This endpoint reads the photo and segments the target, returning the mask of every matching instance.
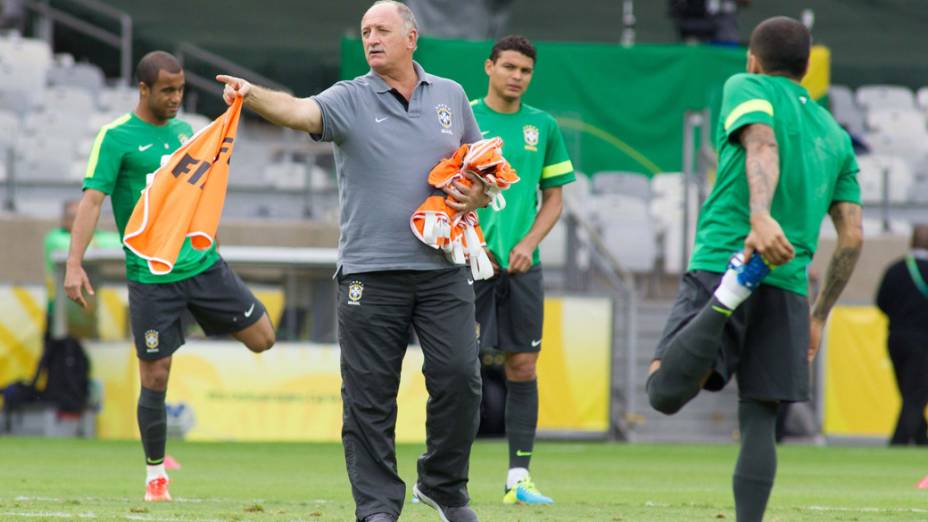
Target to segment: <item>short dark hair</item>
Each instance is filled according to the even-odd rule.
[[[179,61],[171,54],[164,51],[152,51],[142,57],[137,66],[136,73],[138,80],[151,88],[157,81],[160,71],[164,70],[169,73],[175,74],[183,71],[182,67]]]
[[[750,50],[760,62],[764,72],[785,74],[796,79],[800,79],[805,75],[808,65],[811,43],[811,36],[807,28],[800,22],[788,17],[778,16],[763,21],[753,30],[750,40]]]
[[[518,35],[509,35],[500,39],[494,44],[489,57],[490,61],[495,63],[501,53],[509,50],[518,52],[532,59],[533,63],[536,61],[536,50],[532,43],[525,37]]]

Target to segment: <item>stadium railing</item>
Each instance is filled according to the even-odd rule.
[[[120,55],[120,80],[123,85],[130,85],[132,76],[132,44],[133,24],[130,14],[97,0],[67,0],[102,17],[116,20],[119,25],[119,33],[106,29],[56,7],[52,7],[47,1],[33,0],[27,0],[23,3],[29,10],[39,15],[44,39],[51,44],[53,31],[53,23],[59,23],[85,35],[89,36],[116,49]]]

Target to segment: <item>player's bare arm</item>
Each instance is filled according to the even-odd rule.
[[[563,195],[562,186],[544,189],[542,193],[542,203],[531,228],[524,238],[512,249],[509,256],[510,264],[509,273],[522,273],[531,269],[533,252],[554,226],[560,217],[563,207]]]
[[[751,231],[745,242],[745,262],[755,250],[760,252],[768,262],[778,266],[786,263],[794,257],[795,253],[778,222],[770,214],[770,207],[779,179],[779,154],[777,141],[772,128],[764,124],[752,124],[745,127],[740,134],[740,140],[746,152],[746,167],[750,196],[750,215]]]
[[[863,240],[861,207],[855,203],[837,202],[831,206],[829,213],[838,235],[837,245],[828,266],[822,288],[812,308],[810,324],[811,328],[808,357],[811,362],[818,350],[824,324],[831,310],[850,278],[862,250]]]
[[[105,194],[96,190],[88,189],[83,192],[72,230],[68,257],[66,265],[64,288],[68,297],[86,309],[88,305],[83,295],[85,289],[89,295],[93,295],[94,291],[87,275],[82,266],[82,259],[96,228]]]
[[[216,80],[225,84],[223,97],[227,104],[231,104],[235,96],[243,96],[244,106],[258,114],[273,124],[309,133],[318,134],[322,132],[322,113],[318,104],[310,98],[298,98],[286,93],[255,85],[240,78],[224,75],[217,75]]]

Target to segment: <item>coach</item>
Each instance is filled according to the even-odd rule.
[[[275,124],[308,132],[314,140],[334,142],[340,209],[338,318],[344,416],[342,438],[358,521],[396,521],[403,507],[406,486],[397,474],[394,439],[400,371],[412,325],[423,348],[426,384],[430,397],[427,408],[427,450],[418,460],[418,480],[413,493],[449,521],[477,521],[475,513],[467,506],[468,461],[478,422],[481,388],[477,352],[473,288],[464,268],[452,265],[439,253],[416,239],[409,226],[410,215],[432,191],[426,181],[429,170],[443,158],[451,156],[459,146],[482,138],[463,89],[453,81],[428,74],[412,57],[418,37],[414,15],[405,5],[391,1],[377,1],[361,19],[362,42],[370,73],[352,80],[339,82],[316,96],[301,99],[250,84],[239,78],[219,76],[227,103],[236,95],[244,96],[245,106]],[[489,203],[478,182],[470,189],[458,183],[446,190],[460,210],[473,210]]]

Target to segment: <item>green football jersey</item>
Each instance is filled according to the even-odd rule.
[[[133,113],[129,113],[104,126],[97,135],[91,152],[83,185],[84,189],[94,189],[111,196],[114,216],[121,240],[124,235],[125,227],[146,184],[146,176],[160,168],[162,156],[171,154],[194,134],[190,124],[174,118],[162,126],[157,126],[146,122]],[[151,273],[145,260],[125,248],[127,280],[143,283],[163,283],[179,281],[201,273],[212,265],[219,257],[214,245],[206,250],[194,250],[188,237],[182,247],[173,270],[169,274],[155,275]]]
[[[748,124],[765,124],[772,127],[778,144],[780,177],[771,205],[771,215],[780,225],[795,250],[795,259],[775,269],[764,279],[764,283],[803,295],[807,294],[807,267],[815,252],[823,219],[834,202],[860,203],[860,189],[855,175],[859,171],[849,136],[825,109],[812,99],[804,87],[784,77],[742,73],[731,77],[725,84],[719,121],[718,172],[715,186],[702,208],[698,222],[695,243],[689,269],[723,272],[732,253],[740,251],[750,230],[749,190],[745,167],[746,152],[738,140],[737,131]]]
[[[531,229],[538,211],[539,189],[562,186],[575,180],[572,164],[568,156],[562,135],[555,120],[550,114],[523,103],[517,112],[509,114],[499,113],[491,109],[480,99],[471,102],[474,115],[485,138],[500,137],[503,141],[503,155],[516,171],[520,180],[502,193],[506,201],[506,206],[501,212],[488,208],[478,210],[479,220],[489,249],[495,257],[502,269],[508,268],[510,250],[519,243]],[[539,251],[536,247],[532,257],[533,265],[539,263]]]

